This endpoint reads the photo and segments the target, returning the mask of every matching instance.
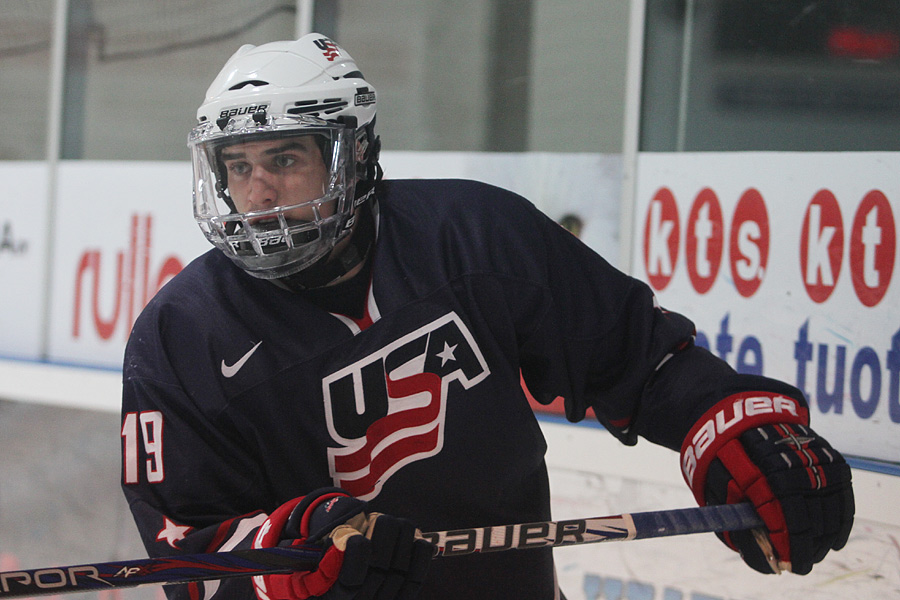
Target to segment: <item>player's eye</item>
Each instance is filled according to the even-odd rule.
[[[229,174],[236,176],[243,176],[249,174],[251,170],[249,163],[241,161],[231,161],[226,164],[226,168]]]
[[[296,159],[293,155],[285,154],[279,154],[274,157],[273,162],[276,167],[283,168],[287,168],[292,166],[296,163]]]

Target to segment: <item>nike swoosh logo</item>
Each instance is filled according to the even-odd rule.
[[[224,377],[229,378],[234,377],[261,344],[262,340],[255,345],[236,362],[232,365],[227,365],[223,359],[221,363],[221,372]]]

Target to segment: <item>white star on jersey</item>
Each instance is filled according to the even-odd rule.
[[[177,549],[175,543],[185,538],[186,535],[193,527],[178,525],[166,517],[165,518],[164,528],[157,533],[156,541],[165,541],[173,548]]]
[[[444,345],[444,350],[436,355],[442,359],[441,366],[443,367],[448,361],[455,360],[454,352],[458,345],[449,346],[445,340]]]

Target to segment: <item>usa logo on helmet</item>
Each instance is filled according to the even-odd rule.
[[[314,41],[314,44],[321,50],[324,57],[328,60],[332,62],[340,55],[340,49],[333,41],[327,38],[321,38]]]

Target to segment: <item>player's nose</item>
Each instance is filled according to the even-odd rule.
[[[261,165],[256,165],[253,168],[249,181],[249,185],[247,199],[251,206],[258,209],[262,209],[269,208],[277,203],[277,190],[273,180],[273,175]]]

